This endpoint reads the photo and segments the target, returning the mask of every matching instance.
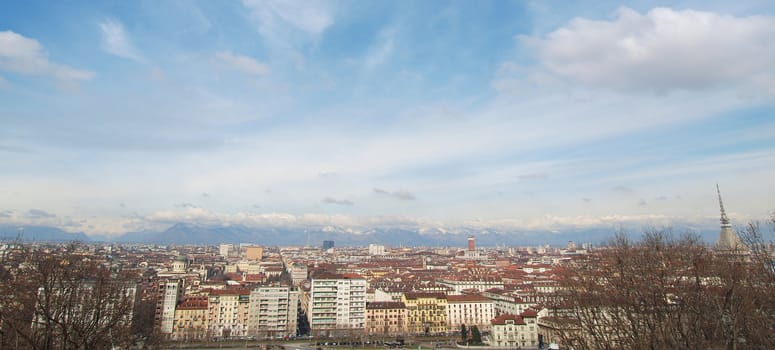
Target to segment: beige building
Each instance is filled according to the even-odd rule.
[[[248,328],[248,335],[263,338],[270,338],[292,336],[296,335],[298,309],[299,293],[297,289],[285,286],[256,286],[250,293]]]
[[[507,314],[501,315],[491,321],[492,327],[490,345],[494,347],[505,348],[534,348],[538,347],[538,334],[537,313],[533,310],[528,310],[519,315]]]
[[[245,256],[247,260],[259,261],[262,260],[263,256],[263,247],[257,246],[249,246],[245,248]]]
[[[374,336],[389,336],[402,335],[407,333],[407,310],[405,304],[401,302],[371,302],[366,304],[366,317],[365,330],[367,335]]]
[[[214,337],[224,337],[247,336],[250,290],[243,288],[233,288],[235,289],[211,290],[208,301],[208,315],[209,319],[208,328],[208,334]]]
[[[495,316],[494,302],[489,298],[479,295],[473,295],[448,295],[447,298],[448,303],[447,307],[448,323],[449,329],[455,330],[460,329],[461,324],[469,327],[475,325],[481,330],[490,330],[490,322]]]
[[[290,272],[293,284],[297,286],[301,284],[307,280],[308,274],[308,269],[306,265],[299,263],[293,263],[292,267],[290,267]]]
[[[407,330],[409,334],[445,334],[448,332],[447,321],[447,296],[442,293],[405,293],[402,298],[402,302],[406,305],[407,311]]]
[[[207,339],[208,313],[208,296],[189,296],[184,298],[182,302],[175,308],[175,320],[172,335],[172,339],[182,341]]]

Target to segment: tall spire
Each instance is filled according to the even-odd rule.
[[[725,211],[718,183],[717,184],[716,183],[717,191],[720,208],[721,218],[720,216],[721,227],[731,227],[731,225],[728,217]]]
[[[717,185],[717,191],[719,202],[721,216],[720,219],[720,229],[719,237],[716,244],[716,249],[720,251],[735,251],[744,248],[740,239],[736,232],[732,228],[730,221],[725,211],[718,183]]]

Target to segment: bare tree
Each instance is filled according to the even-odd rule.
[[[0,285],[0,319],[3,334],[1,348],[56,349],[109,349],[115,346],[129,346],[132,337],[131,323],[136,288],[132,277],[113,270],[109,261],[89,254],[78,243],[61,247],[33,248],[21,245],[5,260],[6,272]]]
[[[566,269],[561,279],[561,296],[566,310],[557,317],[561,337],[565,343],[579,349],[664,349],[668,348],[709,349],[736,349],[742,346],[748,349],[764,349],[775,348],[775,282],[773,278],[772,259],[762,242],[758,225],[749,225],[746,230],[751,239],[756,239],[762,249],[719,253],[701,243],[697,236],[685,235],[676,239],[666,231],[651,231],[644,234],[641,240],[634,242],[621,233],[611,241],[608,247]]]

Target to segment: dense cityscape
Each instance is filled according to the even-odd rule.
[[[741,234],[733,230],[720,197],[721,223],[718,239],[712,248],[700,242],[676,240],[663,232],[645,232],[641,243],[631,243],[622,235],[599,247],[569,241],[565,247],[478,248],[473,235],[456,247],[388,247],[377,244],[361,247],[338,247],[334,241],[324,240],[321,246],[274,247],[248,243],[224,243],[217,246],[57,243],[5,241],[1,248],[4,301],[0,308],[1,348],[145,348],[191,346],[264,346],[289,342],[287,346],[320,348],[405,347],[484,347],[502,349],[639,348],[641,344],[629,342],[633,328],[618,329],[605,321],[624,322],[645,312],[629,309],[627,298],[586,300],[597,286],[605,296],[616,296],[616,280],[630,268],[641,269],[650,262],[638,261],[643,266],[628,266],[618,258],[615,266],[598,263],[614,255],[660,254],[661,286],[644,270],[635,273],[644,285],[619,286],[631,294],[647,289],[646,298],[638,297],[639,307],[657,308],[663,319],[694,302],[711,302],[713,294],[725,300],[721,312],[729,317],[751,318],[748,322],[721,325],[722,330],[735,331],[732,339],[723,335],[672,342],[653,333],[641,334],[659,347],[680,343],[725,348],[740,346],[767,348],[775,338],[773,304],[767,305],[773,295],[773,245],[762,240],[758,226],[750,225]],[[702,255],[725,266],[744,266],[731,286],[722,271],[699,268]],[[694,278],[709,299],[690,300],[699,290],[683,290],[686,280]],[[682,255],[693,256],[680,270],[674,260]],[[587,318],[589,309],[602,311],[602,318]],[[751,329],[750,321],[764,321],[762,329]],[[683,320],[681,327],[697,326],[696,321]],[[741,288],[750,289],[731,297],[727,294]],[[593,284],[579,287],[590,276]],[[741,308],[749,303],[760,311]],[[616,321],[621,311],[628,316]]]

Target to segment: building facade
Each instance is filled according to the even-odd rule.
[[[448,333],[447,320],[447,296],[442,293],[405,293],[402,298],[402,302],[406,305],[407,311],[407,330],[409,334],[425,335],[444,334]]]
[[[273,338],[295,336],[296,334],[298,310],[299,294],[297,289],[285,286],[258,286],[251,290],[250,295],[248,325],[248,335],[263,338]]]
[[[401,302],[371,302],[366,304],[366,315],[365,334],[372,336],[394,336],[407,334],[407,310],[405,304]]]
[[[247,260],[254,261],[261,261],[263,257],[263,247],[259,246],[247,246],[245,249],[245,256]]]
[[[357,275],[345,274],[343,275],[331,275],[312,279],[309,297],[308,318],[312,335],[327,336],[345,335],[356,334],[363,331],[365,324],[365,313],[367,284],[365,279]]]
[[[156,312],[156,320],[157,328],[162,336],[168,337],[172,335],[175,318],[175,309],[179,300],[181,299],[184,293],[184,284],[182,279],[167,279],[159,281],[158,288]]]
[[[185,341],[206,339],[208,322],[208,296],[189,296],[184,298],[182,302],[175,308],[175,320],[172,335],[172,339]]]
[[[209,291],[208,308],[209,319],[208,328],[208,334],[214,337],[222,337],[247,336],[250,291],[244,288],[237,288],[233,289],[213,290]]]
[[[538,334],[537,313],[533,310],[528,310],[519,315],[507,314],[501,315],[491,321],[492,327],[490,345],[495,347],[506,348],[537,348],[539,344],[538,339]]]
[[[494,302],[490,299],[480,295],[450,295],[446,297],[448,302],[447,306],[448,322],[449,329],[456,330],[462,325],[470,326],[475,325],[482,330],[489,330],[490,326],[490,321],[495,317]]]

